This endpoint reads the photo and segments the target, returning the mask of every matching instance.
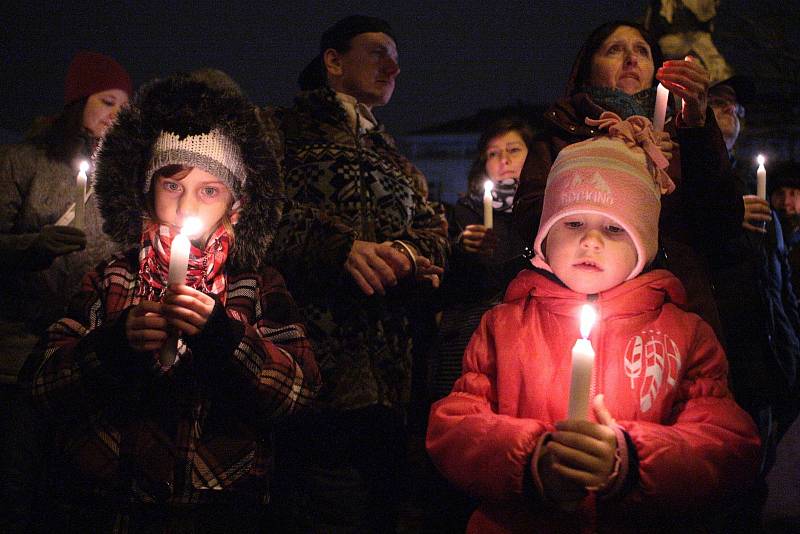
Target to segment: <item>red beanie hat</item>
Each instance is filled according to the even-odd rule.
[[[130,97],[132,93],[132,85],[130,77],[124,68],[111,57],[95,52],[81,51],[74,56],[68,68],[65,84],[65,105],[96,93],[112,89],[118,89],[124,91]]]

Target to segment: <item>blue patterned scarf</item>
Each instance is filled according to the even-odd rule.
[[[655,105],[656,88],[654,87],[638,92],[633,95],[629,95],[621,90],[602,87],[590,87],[586,91],[594,103],[601,107],[605,110],[614,112],[624,120],[634,115],[639,115],[652,119]]]

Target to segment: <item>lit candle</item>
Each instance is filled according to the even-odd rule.
[[[87,175],[86,173],[89,167],[88,162],[82,161],[79,166],[79,171],[76,178],[75,199],[75,214],[73,222],[75,228],[83,230],[85,227],[85,198],[87,179]]]
[[[588,337],[596,318],[596,313],[593,307],[587,304],[582,306],[580,318],[580,326],[581,338],[577,340],[572,349],[572,364],[570,392],[568,411],[568,419],[587,419],[588,415],[590,387],[595,354]]]
[[[180,233],[175,236],[170,247],[170,256],[168,278],[168,284],[184,284],[188,267],[188,261],[191,247],[189,236],[193,236],[200,233],[201,222],[198,218],[190,217],[185,220]],[[178,332],[172,332],[162,346],[160,353],[160,363],[164,368],[173,364],[175,360],[177,349]]]
[[[759,154],[757,157],[758,168],[757,169],[757,196],[762,199],[766,200],[766,179],[765,158],[763,155]]]
[[[493,184],[491,180],[485,180],[484,185],[483,210],[484,214],[484,226],[487,228],[493,228],[493,212],[492,201],[493,201],[491,192],[493,188]]]
[[[664,127],[669,92],[663,85],[659,83],[657,89],[653,125],[653,131],[663,131]]]

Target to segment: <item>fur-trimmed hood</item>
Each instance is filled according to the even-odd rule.
[[[246,180],[241,192],[242,206],[238,222],[234,228],[235,244],[229,262],[235,270],[257,271],[271,243],[282,214],[285,198],[277,160],[253,106],[240,92],[219,85],[209,84],[202,77],[178,73],[168,78],[155,80],[140,88],[130,106],[120,112],[114,125],[107,134],[98,153],[94,177],[94,185],[104,222],[103,230],[116,241],[125,244],[139,244],[142,233],[146,202],[143,186],[154,143],[162,131],[172,132],[181,137],[204,134],[216,129],[238,144],[246,170]]]

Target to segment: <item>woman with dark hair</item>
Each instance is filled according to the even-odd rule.
[[[19,400],[17,381],[25,382],[27,372],[21,369],[28,355],[49,324],[65,313],[69,296],[78,290],[82,275],[115,248],[101,231],[101,219],[89,186],[89,197],[85,200],[84,225],[80,228],[69,225],[75,214],[76,178],[81,160],[90,161],[95,148],[132,92],[131,80],[126,71],[114,59],[98,53],[80,52],[72,60],[66,76],[64,107],[57,116],[37,121],[22,144],[0,147],[0,269],[6,282],[0,290],[0,340],[4,344],[0,359],[0,390],[4,407],[0,425],[0,481],[0,500],[7,506],[0,529],[25,530],[32,491],[33,470],[38,464],[32,426],[40,420],[28,411],[27,404]]]
[[[23,331],[31,333],[34,339],[55,319],[65,311],[66,302],[79,285],[82,274],[111,251],[110,242],[101,231],[101,220],[92,195],[86,200],[84,228],[67,225],[74,212],[76,180],[79,164],[92,159],[92,154],[121,107],[127,103],[132,88],[128,73],[112,58],[97,53],[81,52],[76,55],[69,66],[65,86],[65,107],[56,117],[38,120],[22,144],[3,147],[0,156],[0,265],[6,275],[17,279],[21,283],[4,285],[0,293],[2,300],[1,313],[6,319],[25,323]]]
[[[725,144],[712,112],[707,106],[708,75],[700,64],[691,59],[662,61],[660,48],[645,29],[637,23],[617,21],[604,24],[594,30],[582,47],[574,63],[564,96],[545,112],[545,129],[532,144],[522,172],[514,206],[514,227],[528,243],[537,231],[548,171],[562,147],[596,136],[599,129],[591,121],[610,111],[624,119],[633,115],[653,118],[657,80],[684,102],[680,112],[668,110],[664,132],[655,134],[655,141],[666,154],[669,164],[667,171],[677,186],[676,192],[664,199],[660,222],[661,247],[660,264],[674,273],[686,288],[689,308],[703,317],[720,334],[719,319],[709,280],[708,256],[717,252],[714,246],[731,236],[740,235],[744,211],[743,203],[737,192]]]
[[[519,117],[506,117],[498,120],[491,124],[482,134],[478,143],[478,153],[476,159],[472,163],[468,177],[469,193],[476,191],[483,195],[483,184],[486,179],[492,179],[495,183],[510,179],[517,182],[530,145],[534,138],[534,132],[528,123]]]
[[[506,286],[523,266],[523,255],[526,244],[513,230],[511,209],[521,170],[534,136],[531,126],[520,118],[510,117],[498,120],[486,129],[479,140],[477,156],[472,165],[468,179],[468,192],[447,210],[448,230],[452,248],[452,255],[439,292],[440,305],[443,310],[437,346],[438,354],[432,389],[434,400],[446,396],[461,372],[461,356],[483,313],[501,299]],[[484,183],[487,179],[492,182],[493,228],[484,227],[483,209]]]
[[[485,311],[501,301],[508,282],[525,266],[531,256],[525,252],[526,242],[513,230],[511,209],[521,170],[534,136],[531,126],[519,117],[507,117],[495,121],[482,134],[478,142],[477,154],[471,166],[467,181],[467,192],[453,205],[445,205],[452,253],[433,307],[441,316],[435,342],[430,351],[431,358],[429,400],[433,402],[448,395],[462,371],[462,356]],[[436,496],[426,510],[426,524],[429,532],[463,532],[477,501],[455,489],[430,465],[427,491]],[[483,210],[484,184],[488,179],[493,183],[493,228],[484,227]]]

